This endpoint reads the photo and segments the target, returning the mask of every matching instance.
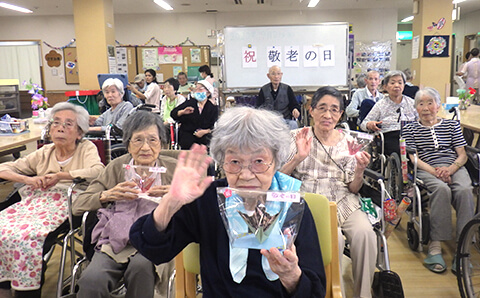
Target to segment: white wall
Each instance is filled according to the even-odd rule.
[[[455,34],[456,43],[455,48],[455,53],[460,56],[465,57],[463,48],[464,44],[464,37],[467,35],[477,34],[480,30],[480,24],[478,20],[480,19],[480,10],[469,13],[462,11],[460,17],[460,21],[453,22],[453,31]],[[477,35],[477,41],[480,40]]]
[[[412,47],[412,42],[410,41],[403,41],[405,42],[397,43],[397,56],[396,54],[397,62],[396,66],[397,65],[396,69],[399,70],[404,70],[407,68],[411,68]]]
[[[146,43],[151,37],[155,37],[162,43],[166,45],[173,45],[181,43],[188,37],[197,44],[215,46],[216,40],[207,37],[207,29],[219,30],[226,26],[304,24],[339,21],[352,23],[355,39],[359,41],[382,41],[391,40],[393,45],[392,65],[396,66],[396,50],[395,35],[397,28],[397,9],[364,9],[362,10],[333,10],[306,12],[295,11],[222,13],[170,14],[166,13],[142,15],[115,15],[115,30],[116,38],[120,43],[137,45]],[[45,17],[23,16],[21,17],[1,17],[0,22],[0,35],[2,40],[19,40],[32,39],[41,40],[55,47],[62,47],[75,37],[73,21],[73,16],[51,16]],[[44,77],[47,90],[73,90],[78,89],[78,85],[65,85],[64,80],[63,62],[58,69],[58,76],[52,76],[52,68],[44,64]],[[42,45],[43,57],[52,49],[47,46]],[[64,53],[59,49],[60,54]]]

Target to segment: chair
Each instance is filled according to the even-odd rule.
[[[322,195],[310,193],[305,193],[305,199],[312,213],[316,226],[319,240],[321,248],[326,277],[326,297],[342,297],[340,279],[340,268],[338,248],[337,213],[336,203],[328,201],[326,197]],[[175,258],[176,270],[176,298],[192,297],[196,297],[196,275],[200,274],[199,247],[198,243],[191,243]]]

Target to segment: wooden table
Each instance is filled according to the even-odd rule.
[[[460,123],[463,128],[467,128],[471,130],[475,133],[475,136],[472,144],[475,146],[478,142],[480,131],[480,105],[472,105],[465,110],[460,110]],[[449,113],[442,108],[440,109],[437,116],[448,119],[452,119],[454,113]]]
[[[45,127],[46,123],[40,124],[34,124],[32,118],[29,118],[29,132],[23,133],[17,135],[13,135],[3,136],[0,133],[0,152],[6,151],[20,146],[25,145],[31,142],[34,142],[40,139],[42,130]]]

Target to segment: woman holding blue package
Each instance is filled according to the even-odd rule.
[[[217,200],[217,187],[228,187],[242,190],[255,191],[277,190],[282,191],[298,191],[300,186],[297,180],[278,172],[288,154],[289,131],[281,116],[269,111],[242,107],[229,109],[220,118],[213,133],[210,150],[213,157],[223,168],[227,179],[213,182],[211,178],[204,175],[211,160],[206,154],[206,146],[193,145],[189,153],[181,152],[170,190],[152,213],[139,219],[132,227],[130,234],[130,241],[141,253],[156,264],[170,261],[191,242],[200,243],[200,259],[203,290],[203,297],[325,297],[325,273],[315,226],[311,213],[306,205],[296,239],[291,247],[281,252],[276,248],[264,249],[254,249],[231,247],[228,235],[223,223]]]
[[[200,80],[197,84],[193,94],[194,98],[186,101],[172,110],[170,115],[173,119],[181,124],[179,130],[178,142],[181,148],[186,150],[191,147],[194,143],[201,144],[208,146],[211,138],[211,132],[218,117],[218,108],[211,103],[208,99],[212,96],[214,89],[212,85],[206,80]]]

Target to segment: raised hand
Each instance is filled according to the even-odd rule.
[[[263,249],[259,252],[266,257],[269,263],[271,270],[278,275],[280,280],[285,288],[288,292],[293,292],[298,284],[300,277],[302,273],[300,268],[298,265],[298,257],[296,253],[296,248],[294,244],[292,244],[291,248],[283,251],[283,255],[277,248],[272,248],[269,250]]]
[[[311,145],[313,137],[308,137],[308,133],[309,129],[308,127],[305,127],[299,131],[296,136],[296,140],[297,152],[299,159],[304,160],[310,153]]]
[[[370,161],[370,157],[371,157],[369,153],[365,151],[360,151],[355,154],[356,161],[357,159],[356,171],[364,171],[365,169],[368,165]]]

